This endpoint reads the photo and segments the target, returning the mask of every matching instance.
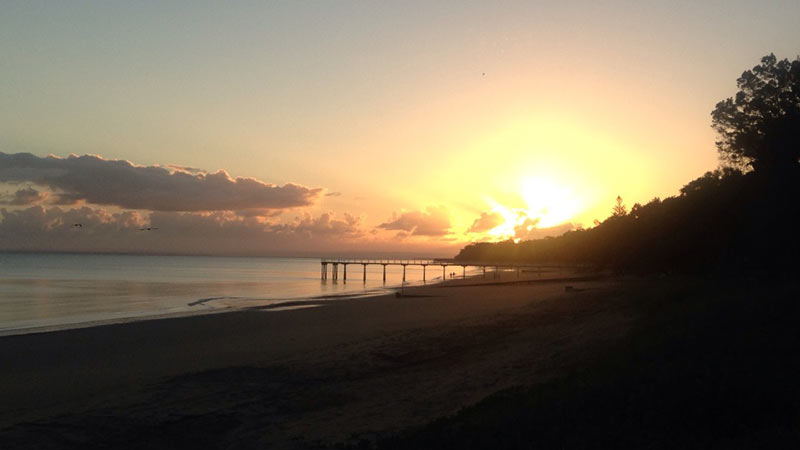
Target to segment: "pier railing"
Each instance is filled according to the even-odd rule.
[[[426,281],[427,266],[442,266],[442,279],[446,278],[445,270],[449,266],[462,266],[462,276],[466,278],[466,267],[482,268],[485,277],[487,268],[494,269],[493,273],[496,277],[500,269],[516,269],[518,277],[521,270],[528,270],[533,269],[542,270],[549,267],[561,267],[550,265],[515,263],[476,261],[462,261],[450,259],[364,259],[342,258],[322,258],[321,263],[321,280],[328,280],[328,265],[331,265],[331,276],[334,281],[338,280],[339,274],[339,265],[343,265],[343,280],[347,281],[347,265],[362,265],[362,279],[366,283],[366,269],[368,265],[383,265],[383,281],[386,282],[386,266],[402,266],[403,270],[402,282],[406,282],[406,266],[421,266],[423,270],[423,281]]]

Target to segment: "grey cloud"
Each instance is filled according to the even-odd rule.
[[[3,203],[14,206],[25,206],[34,204],[45,200],[48,196],[48,192],[40,192],[37,190],[30,187],[26,188],[18,189],[14,194],[9,196]]]
[[[340,192],[329,192],[324,195],[327,197],[337,197],[342,195],[342,193]]]
[[[472,233],[480,233],[488,231],[506,222],[501,214],[493,212],[491,213],[482,212],[480,216],[473,223],[467,232]]]
[[[0,209],[0,251],[55,251],[208,254],[260,254],[327,251],[349,245],[359,246],[359,237],[365,234],[359,218],[345,214],[343,218],[337,218],[331,213],[325,213],[317,217],[306,215],[288,223],[279,223],[255,217],[243,217],[228,211],[205,213],[160,212],[143,213],[136,211],[113,213],[97,208],[85,207],[69,209],[34,206],[19,210]],[[151,231],[139,231],[146,227],[158,228]],[[82,227],[73,227],[78,222]]]
[[[192,173],[206,173],[208,172],[200,168],[198,168],[187,166],[183,166],[171,164],[168,164],[164,166],[177,170]]]
[[[26,209],[10,211],[0,208],[0,250],[7,251],[106,251],[108,245],[120,244],[118,251],[127,251],[132,250],[118,238],[128,231],[136,230],[148,222],[137,212],[128,212],[111,214],[104,210],[85,207],[78,209],[63,210],[58,207],[45,208],[41,206],[34,206]],[[82,224],[80,228],[73,227],[77,223]]]
[[[276,217],[281,215],[284,212],[280,210],[264,209],[246,209],[234,211],[236,215],[244,217]]]
[[[300,218],[295,219],[295,222],[289,225],[292,232],[298,233],[303,233],[309,236],[332,236],[330,235],[339,236],[356,237],[362,234],[361,227],[361,219],[346,213],[344,215],[344,220],[337,220],[332,213],[324,213],[315,219],[311,215],[307,214]]]
[[[245,177],[232,178],[223,169],[213,173],[191,173],[185,170],[170,170],[155,166],[138,166],[123,160],[108,160],[98,156],[88,155],[63,158],[49,156],[42,158],[28,153],[8,154],[0,152],[0,182],[13,183],[29,182],[53,189],[58,204],[72,204],[78,201],[101,205],[111,205],[128,209],[143,209],[157,211],[183,211],[192,212],[203,211],[259,209],[282,209],[312,205],[322,193],[322,188],[311,188],[291,183],[280,186]]]
[[[424,211],[416,211],[406,212],[399,215],[394,214],[390,221],[380,224],[378,228],[389,230],[396,230],[406,232],[413,235],[424,236],[442,236],[448,234],[450,229],[450,217],[447,208],[441,206],[436,207],[429,207]]]

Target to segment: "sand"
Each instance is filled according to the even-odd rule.
[[[350,443],[415,426],[454,412],[504,388],[546,380],[591,362],[602,349],[624,337],[636,319],[636,312],[617,293],[621,280],[585,278],[581,281],[557,280],[482,285],[474,280],[407,289],[403,297],[388,296],[335,301],[316,307],[274,311],[266,309],[128,323],[0,338],[0,447],[61,448],[107,445],[119,448],[178,448],[201,444],[206,448],[303,448],[316,444]]]

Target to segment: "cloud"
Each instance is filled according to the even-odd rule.
[[[45,200],[48,196],[48,192],[40,192],[37,190],[29,187],[20,189],[3,201],[3,203],[14,206],[25,206],[34,204]]]
[[[283,212],[282,210],[264,209],[245,209],[241,210],[234,211],[236,215],[243,217],[263,217],[263,218],[280,216]]]
[[[64,158],[49,156],[43,158],[27,153],[7,154],[0,152],[0,182],[13,183],[28,182],[47,187],[55,192],[57,204],[73,204],[79,201],[100,205],[111,205],[127,209],[140,209],[158,211],[181,211],[188,212],[255,209],[283,209],[313,205],[321,194],[322,188],[311,188],[291,183],[280,186],[245,177],[232,177],[223,170],[212,173],[198,172],[193,168],[168,169],[156,166],[139,166],[124,160],[109,160],[93,155],[78,156],[74,155]]]
[[[147,224],[146,218],[134,211],[112,214],[104,210],[85,207],[78,209],[63,210],[58,207],[45,208],[41,206],[33,206],[26,209],[9,211],[5,209],[0,209],[0,250],[49,251],[88,251],[103,250],[102,244],[112,244],[124,232],[137,230]],[[81,224],[81,228],[76,228],[73,224]],[[89,230],[83,234],[82,230]]]
[[[395,235],[395,239],[400,240],[404,240],[411,236],[411,234],[407,232],[403,231],[398,231]]]
[[[334,236],[357,237],[363,234],[361,228],[361,218],[345,213],[344,220],[336,220],[333,213],[324,213],[315,219],[310,214],[306,214],[303,218],[298,218],[290,227],[293,233],[303,233],[309,236]]]
[[[236,254],[245,255],[331,251],[349,246],[355,248],[363,244],[361,239],[366,233],[362,227],[361,218],[346,214],[340,218],[331,213],[324,213],[316,217],[307,214],[285,223],[254,217],[243,217],[228,211],[197,213],[155,211],[148,213],[133,211],[111,213],[103,209],[88,207],[66,209],[56,206],[47,208],[37,205],[25,209],[15,210],[0,209],[0,251],[60,251],[198,254]],[[139,231],[149,227],[158,230]]]
[[[499,213],[493,212],[490,213],[482,212],[480,216],[473,223],[467,231],[469,233],[481,233],[486,232],[504,223],[505,219]]]
[[[389,230],[396,230],[406,232],[412,235],[423,236],[443,236],[449,233],[450,229],[450,219],[449,212],[446,207],[442,206],[427,207],[425,211],[416,211],[406,212],[399,215],[395,213],[390,221],[380,224],[378,228]]]
[[[169,168],[185,172],[192,173],[206,173],[208,172],[200,168],[198,168],[187,166],[183,166],[171,164],[168,164],[164,166]]]
[[[543,228],[536,228],[540,220],[527,217],[525,220],[514,228],[515,233],[514,238],[524,240],[540,239],[545,237],[554,236],[559,236],[573,229],[574,225],[570,223],[566,223],[551,227]]]

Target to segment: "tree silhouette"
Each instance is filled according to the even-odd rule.
[[[712,112],[712,126],[718,133],[720,138],[716,143],[722,160],[736,167],[768,172],[783,168],[796,168],[800,154],[800,57],[791,62],[787,59],[778,61],[773,53],[762,58],[760,64],[742,74],[737,81],[738,91],[735,96],[719,102]]]
[[[615,217],[621,217],[627,215],[627,211],[626,207],[623,203],[621,196],[618,196],[616,200],[616,204],[615,205],[612,209],[612,216]]]
[[[743,74],[738,83],[741,90],[735,97],[719,103],[713,114],[713,126],[720,132],[719,151],[724,158],[740,167],[749,167],[754,170],[743,172],[734,167],[721,167],[687,183],[677,196],[655,199],[645,204],[635,203],[629,213],[620,195],[608,218],[589,229],[569,231],[561,236],[529,241],[469,244],[455,258],[464,261],[510,261],[531,264],[557,263],[627,272],[695,273],[731,277],[742,276],[795,277],[800,265],[800,235],[793,224],[800,215],[800,122],[800,61],[778,61],[771,55],[762,59],[761,64]]]

